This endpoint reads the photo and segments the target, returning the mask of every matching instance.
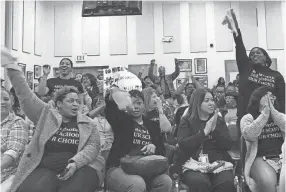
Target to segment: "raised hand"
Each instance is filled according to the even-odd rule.
[[[268,103],[272,103],[268,100],[270,100],[268,95],[267,95],[263,97],[266,97],[267,101],[267,103],[266,101],[264,107],[263,105],[262,113],[264,113],[266,115],[270,115],[270,104]]]
[[[176,58],[174,59],[175,65],[178,65],[179,63],[178,59]]]
[[[44,65],[43,68],[43,74],[45,75],[49,75],[51,70],[51,69],[50,65]]]
[[[236,19],[236,14],[235,14],[233,9],[230,10],[230,11],[233,18],[233,19],[236,29],[239,29],[237,18]]]
[[[112,89],[111,90],[111,95],[113,99],[118,106],[119,110],[127,110],[127,108],[131,108],[132,107],[132,103],[130,95],[128,92],[121,90],[118,88],[114,88]]]
[[[16,62],[17,62],[17,57],[11,53],[11,51],[5,47],[2,47],[1,50],[1,66],[3,66],[4,68],[5,65],[12,64]]]
[[[222,23],[223,25],[227,25],[230,30],[234,33],[235,33],[236,36],[238,36],[238,28],[239,30],[237,19],[235,14],[233,10],[234,9],[230,9],[228,10],[227,11],[227,12]]]
[[[269,95],[267,95],[268,105],[270,109],[270,113],[271,112],[274,110],[275,110],[274,106]]]

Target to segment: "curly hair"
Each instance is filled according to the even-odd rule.
[[[67,94],[72,93],[74,93],[79,94],[78,89],[76,87],[72,86],[65,86],[63,87],[57,91],[54,95],[54,101],[57,107],[57,103],[58,101],[62,102],[65,99]]]

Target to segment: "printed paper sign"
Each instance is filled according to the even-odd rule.
[[[140,79],[134,74],[130,72],[130,71],[123,67],[112,67],[114,68],[103,69],[103,79],[104,83],[103,86],[104,96],[106,91],[106,90],[110,88],[113,85],[115,85],[124,90],[129,91],[135,89],[142,91],[142,84]]]

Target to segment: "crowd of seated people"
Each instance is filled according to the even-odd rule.
[[[148,179],[139,174],[128,174],[121,165],[123,157],[144,156],[152,158],[155,156],[166,157],[189,191],[206,192],[235,191],[232,150],[240,150],[240,134],[245,139],[246,147],[244,170],[245,182],[252,192],[260,191],[275,192],[278,185],[280,191],[284,188],[283,171],[285,163],[283,146],[285,135],[285,116],[284,112],[285,96],[285,84],[283,76],[278,72],[270,69],[271,61],[266,51],[260,47],[253,48],[247,57],[238,25],[235,21],[239,34],[234,36],[236,47],[236,56],[239,73],[234,81],[227,85],[223,77],[219,77],[217,85],[210,90],[195,79],[191,73],[186,73],[186,79],[176,90],[173,83],[180,73],[178,60],[175,58],[175,71],[171,74],[165,74],[165,67],[159,67],[159,77],[153,74],[155,60],[151,60],[148,75],[142,79],[142,69],[138,75],[142,82],[143,91],[133,90],[127,92],[115,85],[108,90],[103,90],[102,80],[89,73],[83,74],[82,78],[77,80],[72,77],[73,62],[69,59],[64,57],[59,64],[60,77],[48,79],[50,67],[43,67],[44,74],[35,93],[30,89],[17,65],[13,63],[1,63],[6,69],[13,87],[10,92],[1,87],[1,163],[1,184],[13,177],[10,192],[42,191],[47,192],[64,191],[80,192],[94,192],[104,184],[106,189],[113,192],[135,192],[146,191],[171,192],[173,188],[172,175],[168,170]],[[267,86],[251,81],[252,69],[273,79],[273,85]],[[4,50],[0,53],[14,61],[9,51]],[[232,13],[234,20],[236,14]]]

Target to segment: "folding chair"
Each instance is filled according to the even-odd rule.
[[[244,172],[245,160],[246,148],[246,144],[245,140],[243,136],[241,136],[240,139],[240,157],[241,157],[239,162],[237,171],[238,181],[238,188],[240,192],[251,192],[245,180]]]

